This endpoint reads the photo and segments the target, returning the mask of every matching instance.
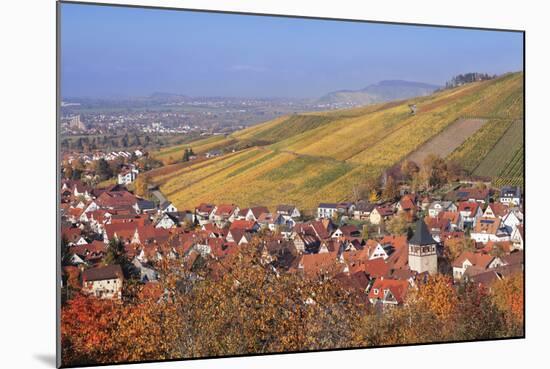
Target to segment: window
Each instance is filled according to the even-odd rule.
[[[378,289],[374,289],[373,291],[375,295],[378,295],[379,291]]]

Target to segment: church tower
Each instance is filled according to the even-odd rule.
[[[428,230],[426,225],[423,220],[417,220],[413,237],[409,241],[409,247],[408,262],[410,269],[419,273],[427,272],[431,275],[437,273],[437,261],[436,242],[432,237]]]

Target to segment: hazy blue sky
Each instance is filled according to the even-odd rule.
[[[62,96],[69,97],[145,96],[155,92],[169,92],[199,96],[318,97],[328,92],[341,89],[358,89],[386,78],[441,84],[457,73],[474,71],[499,74],[505,72],[522,70],[523,41],[521,33],[469,30],[316,20],[112,7],[71,4],[62,4],[61,37]]]

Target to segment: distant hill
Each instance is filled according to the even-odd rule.
[[[329,93],[318,100],[318,103],[325,104],[347,105],[358,106],[404,99],[421,96],[425,96],[429,95],[442,86],[423,83],[398,80],[386,80],[378,83],[370,85],[360,90],[342,90]]]

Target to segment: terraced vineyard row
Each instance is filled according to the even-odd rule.
[[[216,135],[189,143],[184,144],[163,149],[153,153],[153,157],[164,162],[165,164],[180,160],[184,153],[184,150],[191,147],[196,154],[205,153],[216,148],[223,147],[235,142],[222,135]]]
[[[484,176],[498,177],[503,170],[513,159],[519,149],[523,149],[523,121],[516,120],[511,125],[508,130],[504,133],[500,139],[474,170],[472,174]]]
[[[242,206],[250,206],[260,204],[275,206],[283,199],[301,204],[304,208],[313,208],[318,201],[343,201],[350,190],[349,184],[338,189],[330,194],[323,189],[353,169],[354,165],[321,158],[309,157],[267,150],[249,149],[246,153],[230,159],[220,160],[207,165],[196,168],[191,168],[168,179],[161,185],[161,190],[179,207],[191,207],[202,201],[229,202],[237,203]]]
[[[382,174],[385,168],[395,165],[429,141],[453,127],[459,118],[475,115],[494,118],[487,122],[459,146],[449,156],[462,162],[466,168],[480,175],[498,177],[513,183],[521,169],[516,159],[517,149],[523,147],[521,122],[509,118],[522,113],[522,74],[514,74],[490,81],[474,83],[420,98],[348,110],[310,113],[283,117],[235,133],[225,138],[220,137],[197,141],[192,146],[195,152],[242,143],[256,143],[257,147],[253,147],[186,166],[175,166],[169,171],[161,171],[151,179],[160,185],[164,194],[179,207],[186,208],[194,206],[201,202],[230,202],[245,206],[264,204],[270,206],[282,203],[293,203],[304,209],[312,209],[321,201],[327,202],[349,200],[355,186]],[[157,155],[177,155],[183,147],[166,150]],[[411,115],[409,107],[412,102],[417,105],[417,114]],[[453,142],[465,139],[464,135],[456,138],[451,134]]]
[[[479,166],[481,162],[487,155],[510,127],[513,122],[512,120],[492,119],[465,141],[448,156],[448,159],[451,159],[461,163],[464,168],[469,171],[472,171]]]
[[[524,183],[524,152],[523,148],[518,148],[512,159],[502,170],[494,182],[496,186],[510,185],[523,187]]]

